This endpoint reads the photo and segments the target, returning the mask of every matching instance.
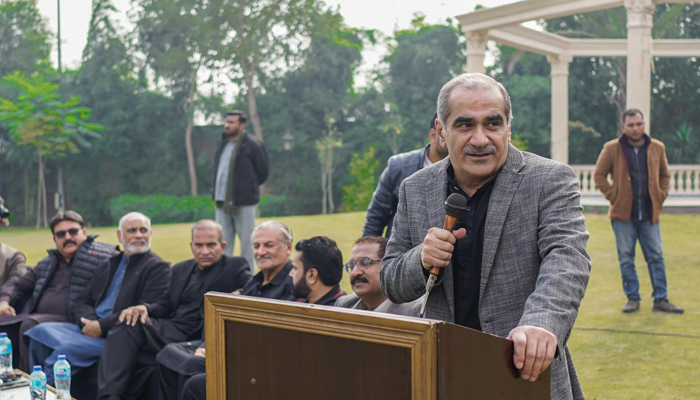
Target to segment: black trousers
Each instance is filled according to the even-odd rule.
[[[201,341],[192,341],[194,342],[174,343],[168,344],[158,353],[157,357],[161,391],[161,400],[169,400],[182,399],[184,386],[187,380],[193,376],[205,372],[206,361],[204,357],[194,355],[195,350],[199,347]]]
[[[168,332],[167,336],[163,333],[160,324],[156,327],[153,320],[149,319],[144,324],[138,323],[133,327],[122,323],[111,329],[107,337],[99,364],[98,377],[98,399],[114,396],[125,398],[158,398],[158,374],[155,356],[172,338],[182,337],[180,341],[186,340],[185,334],[177,332]],[[144,391],[149,393],[143,396]]]
[[[206,373],[202,373],[193,376],[187,380],[185,384],[183,389],[182,400],[206,400]]]

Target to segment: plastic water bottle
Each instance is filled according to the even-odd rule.
[[[0,374],[7,373],[13,373],[13,354],[12,344],[11,340],[7,336],[7,334],[3,332],[4,333],[0,333]]]
[[[42,370],[42,366],[34,366],[32,374],[30,376],[30,384],[31,400],[45,400],[46,392],[46,387],[47,383],[46,376]]]
[[[57,393],[57,399],[70,399],[71,371],[70,365],[66,359],[65,355],[62,354],[58,356],[58,361],[53,365],[54,377],[54,382]]]

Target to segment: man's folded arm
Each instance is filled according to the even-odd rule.
[[[586,229],[580,198],[578,179],[569,166],[559,165],[550,171],[540,195],[539,204],[539,230],[538,245],[541,262],[535,290],[528,298],[519,325],[534,325],[545,329],[557,337],[558,347],[562,350],[576,319],[579,307],[588,283],[591,267],[591,260],[586,250],[586,246],[589,235]]]

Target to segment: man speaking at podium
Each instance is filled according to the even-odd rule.
[[[583,399],[583,395],[566,343],[576,318],[589,279],[591,264],[586,248],[588,237],[581,206],[578,178],[569,166],[515,149],[510,143],[512,113],[510,98],[504,86],[484,74],[469,73],[458,76],[444,85],[439,94],[437,129],[441,144],[448,148],[449,157],[408,177],[401,186],[394,228],[382,263],[381,278],[382,290],[393,303],[411,302],[424,294],[431,267],[440,267],[440,276],[428,299],[425,317],[450,322],[513,340],[514,345],[513,361],[524,379],[533,381],[551,364],[551,399]],[[460,193],[468,200],[457,229],[452,232],[442,229],[445,218],[444,201],[452,193]]]

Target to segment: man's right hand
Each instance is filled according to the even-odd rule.
[[[423,268],[429,270],[435,267],[443,268],[449,265],[456,240],[466,237],[466,230],[462,228],[456,231],[452,232],[439,228],[434,227],[429,230],[427,235],[424,240],[420,255]]]
[[[206,352],[205,348],[197,348],[194,353],[195,356],[205,357]]]
[[[119,322],[124,322],[128,325],[135,326],[138,321],[140,320],[142,324],[145,323],[148,317],[148,309],[143,305],[137,305],[124,309],[121,313],[119,317]]]
[[[16,312],[14,308],[6,301],[2,301],[1,303],[0,301],[0,316],[15,316]]]

